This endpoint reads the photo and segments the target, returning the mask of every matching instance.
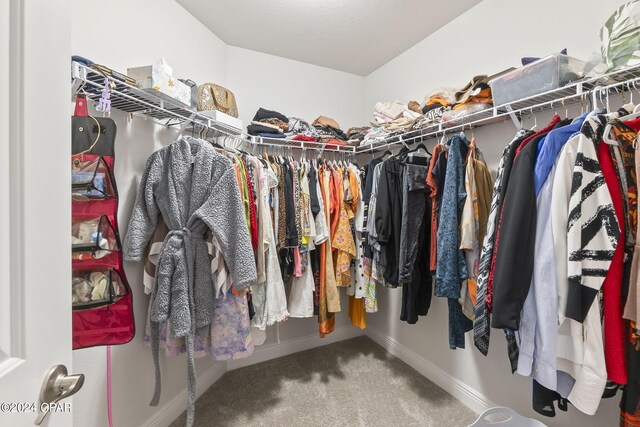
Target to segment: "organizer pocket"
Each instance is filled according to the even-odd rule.
[[[119,273],[114,269],[73,269],[72,286],[72,306],[74,310],[93,308],[111,304],[115,302],[127,294],[128,291]]]
[[[85,201],[93,199],[100,199],[117,197],[117,192],[114,179],[110,168],[103,156],[87,160],[80,156],[72,158],[72,197],[74,201]]]
[[[77,349],[103,345],[117,345],[129,342],[135,336],[135,326],[131,290],[121,269],[115,268],[103,268],[95,266],[95,262],[89,262],[90,266],[73,269],[72,296],[73,305],[72,316],[72,334],[73,350]]]
[[[106,215],[99,216],[77,216],[72,219],[72,260],[81,260],[100,259],[120,250],[120,245],[118,236],[112,224]]]

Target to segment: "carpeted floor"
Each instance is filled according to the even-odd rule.
[[[280,427],[389,426],[453,427],[468,426],[478,416],[453,397],[400,360],[388,353],[369,338],[363,336],[298,353],[228,372],[197,400],[194,427],[276,426]],[[184,427],[186,415],[182,414],[170,427]]]

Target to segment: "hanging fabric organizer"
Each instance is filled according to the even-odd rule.
[[[73,349],[105,345],[123,344],[129,342],[135,334],[131,291],[123,268],[121,246],[117,223],[118,193],[113,171],[116,128],[115,122],[108,118],[97,118],[86,114],[86,98],[78,96],[76,102],[76,115],[72,117],[72,226],[73,312],[72,316],[73,334]]]

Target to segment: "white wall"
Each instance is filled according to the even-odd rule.
[[[115,1],[75,0],[72,8],[73,18],[72,52],[125,73],[127,68],[149,64],[164,55],[178,77],[186,76],[197,81],[210,80],[226,82],[226,45],[173,0]],[[136,334],[132,342],[125,345],[112,347],[114,424],[120,426],[139,426],[158,409],[148,406],[153,390],[154,373],[150,350],[143,345],[148,297],[142,293],[142,268],[139,264],[125,263],[125,270],[133,291]],[[175,132],[139,118],[129,121],[124,113],[114,111],[111,116],[117,123],[115,174],[120,193],[119,220],[121,235],[125,234],[136,193],[140,175],[150,154],[173,140]],[[76,395],[74,403],[74,424],[78,426],[107,426],[106,403],[106,351],[104,347],[74,351],[74,371],[85,373],[86,381],[81,392]],[[186,358],[161,358],[162,376],[162,405],[186,388]],[[208,358],[197,361],[197,369],[200,374],[213,366],[213,361]]]
[[[474,75],[497,72],[510,66],[519,66],[520,56],[543,56],[567,47],[571,55],[585,59],[600,46],[598,32],[604,21],[623,0],[583,0],[561,1],[544,0],[536,1],[485,0],[396,58],[366,77],[366,113],[371,114],[375,101],[397,99],[404,101],[415,99],[421,102],[427,93],[441,86],[461,87]],[[501,330],[492,330],[489,357],[482,356],[473,345],[471,332],[467,334],[467,349],[451,351],[448,347],[448,315],[446,302],[440,298],[435,298],[428,316],[412,326],[399,322],[400,290],[381,289],[379,294],[380,313],[368,317],[368,328],[372,335],[387,336],[416,353],[447,374],[463,382],[497,404],[512,407],[525,415],[538,418],[551,427],[582,427],[612,425],[617,424],[620,395],[602,402],[597,415],[589,417],[572,408],[566,413],[559,411],[556,418],[547,418],[536,414],[531,408],[531,380],[510,373],[504,336]],[[510,121],[475,130],[476,140],[494,172],[501,152],[516,130]],[[538,115],[538,126],[542,127],[551,117],[550,113]],[[571,114],[580,113],[573,107]]]
[[[287,116],[299,117],[311,122],[321,114],[335,119],[346,133],[347,128],[363,123],[366,119],[362,111],[362,101],[364,97],[364,77],[245,49],[229,46],[227,72],[229,88],[234,92],[237,98],[241,118],[247,126],[259,107],[276,110]]]
[[[520,66],[520,58],[524,56],[544,56],[568,47],[568,54],[585,60],[600,47],[598,32],[604,22],[624,0],[567,0],[563,1],[543,0],[485,0],[366,77],[366,102],[367,114],[371,114],[375,101],[399,99],[403,101],[414,99],[421,102],[428,93],[440,87],[462,87],[474,76],[480,74],[492,74],[512,66]]]
[[[249,124],[259,107],[278,111],[287,116],[299,117],[311,122],[320,115],[332,117],[338,122],[344,131],[363,122],[364,77],[275,56],[232,46],[227,47],[227,86],[236,96],[240,116],[245,126]],[[318,333],[318,325],[315,319],[290,319],[278,326],[280,342]],[[268,328],[266,344],[276,343],[276,328]],[[336,327],[341,327],[349,322],[343,312],[336,317]],[[347,299],[343,297],[342,306],[346,314]]]
[[[187,77],[199,83],[212,82],[227,86],[234,90],[243,119],[247,124],[260,105],[311,120],[321,114],[333,117],[344,127],[359,123],[364,92],[364,77],[240,49],[230,48],[173,0],[115,0],[107,2],[92,0],[73,0],[73,29],[71,52],[126,73],[127,68],[149,64],[164,56],[178,78]],[[112,347],[114,425],[126,427],[138,426],[184,396],[186,384],[186,357],[168,358],[161,356],[162,380],[162,397],[159,408],[150,407],[154,377],[150,350],[143,344],[148,298],[142,291],[142,268],[139,264],[125,263],[127,276],[133,290],[136,322],[136,336],[130,344]],[[176,132],[137,117],[130,121],[125,114],[114,110],[111,116],[118,125],[115,172],[120,194],[119,219],[121,234],[125,235],[140,176],[149,154],[173,141]],[[78,426],[107,426],[106,403],[106,349],[101,347],[73,351],[73,371],[86,374],[85,385],[74,401],[74,424]],[[301,344],[300,338],[317,334],[318,322],[314,319],[291,319],[280,326],[279,337],[282,344],[298,350],[301,345],[319,345],[322,340],[306,340]],[[215,363],[209,358],[196,360],[199,377],[215,368]],[[268,328],[266,344],[276,344],[276,329]],[[346,325],[346,315],[338,315],[337,328]],[[267,356],[273,358],[273,345]]]

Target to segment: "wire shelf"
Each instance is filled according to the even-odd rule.
[[[329,143],[270,138],[255,137],[248,135],[241,130],[217,121],[206,115],[193,109],[170,97],[152,89],[145,90],[105,75],[94,69],[77,62],[72,62],[71,72],[75,91],[81,88],[86,92],[88,98],[95,102],[100,99],[105,77],[111,82],[110,95],[111,107],[124,112],[150,118],[165,126],[181,126],[183,132],[204,133],[213,130],[223,135],[251,145],[289,148],[312,149],[323,151],[354,153],[356,147]]]
[[[132,114],[148,117],[166,126],[179,126],[186,132],[206,132],[212,130],[255,147],[273,147],[285,149],[297,149],[347,153],[351,154],[362,153],[382,149],[399,144],[409,144],[460,129],[479,127],[510,119],[517,123],[526,115],[555,108],[560,105],[569,106],[578,102],[585,102],[586,96],[591,96],[592,103],[613,92],[636,89],[636,84],[640,83],[640,65],[592,78],[571,83],[563,87],[470,114],[457,121],[434,123],[423,128],[390,135],[366,145],[354,146],[280,138],[251,136],[241,130],[215,120],[158,91],[141,89],[114,78],[108,78],[112,85],[110,92],[112,108]],[[75,91],[82,88],[93,102],[99,100],[106,76],[98,71],[77,62],[72,62],[72,77]]]
[[[361,153],[384,149],[394,145],[412,143],[418,140],[433,138],[444,133],[469,128],[475,128],[510,119],[518,123],[522,116],[556,108],[560,105],[569,106],[576,103],[585,101],[587,96],[592,96],[591,100],[594,104],[598,98],[614,92],[629,91],[632,87],[636,90],[636,86],[640,81],[640,66],[634,66],[597,77],[570,83],[563,87],[470,114],[460,120],[449,123],[436,123],[418,130],[413,130],[399,134],[393,134],[369,144],[359,146],[355,152]]]

